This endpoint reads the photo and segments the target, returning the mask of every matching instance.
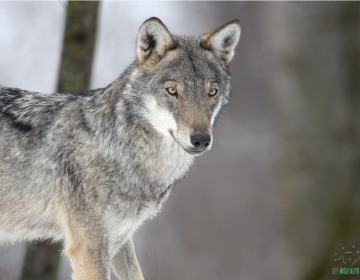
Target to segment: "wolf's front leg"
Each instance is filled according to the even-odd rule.
[[[95,227],[89,228],[82,225],[80,227],[73,223],[67,223],[66,230],[66,246],[65,253],[70,257],[72,266],[74,271],[72,280],[110,280],[110,268],[109,245],[108,241],[101,232],[102,231]]]
[[[111,261],[112,265],[117,276],[122,280],[144,280],[144,278],[136,256],[134,246],[131,238],[128,242],[123,245]]]

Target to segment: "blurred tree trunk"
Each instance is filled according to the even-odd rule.
[[[95,43],[97,22],[97,18],[99,2],[92,1],[90,2],[74,2],[70,1],[68,5],[67,12],[66,27],[63,48],[62,58],[59,76],[58,92],[63,93],[77,93],[89,89],[90,84],[91,72]]]
[[[287,204],[287,234],[293,250],[297,256],[300,267],[300,279],[308,280],[353,279],[350,275],[332,274],[332,268],[347,267],[334,261],[335,257],[343,254],[343,250],[359,250],[360,246],[360,144],[360,29],[360,2],[333,2],[331,3],[303,3],[299,6],[289,5],[288,16],[291,20],[287,26],[291,40],[291,49],[285,58],[285,65],[283,75],[290,75],[295,89],[282,111],[288,111],[284,117],[286,126],[286,143],[284,155],[283,170],[284,200]]]
[[[67,8],[66,25],[63,44],[63,49],[57,91],[61,93],[74,93],[83,91],[89,89],[96,34],[97,20],[99,2],[68,2]],[[31,243],[28,244],[21,278],[23,280],[56,280],[58,271],[59,258],[62,250],[62,244],[56,243],[50,243],[50,241],[41,241],[43,242]]]
[[[336,120],[333,120],[332,127],[329,127],[329,132],[324,135],[323,143],[330,142],[336,155],[332,160],[326,164],[333,165],[337,170],[330,175],[331,170],[326,176],[334,181],[338,185],[332,186],[341,191],[333,191],[334,202],[332,211],[329,211],[327,216],[322,217],[323,221],[319,222],[321,224],[324,231],[331,230],[325,250],[313,259],[313,264],[303,279],[307,280],[354,279],[349,275],[344,275],[332,274],[332,268],[341,267],[349,267],[351,266],[334,262],[334,254],[341,255],[343,246],[348,251],[360,250],[360,192],[359,188],[360,184],[360,72],[360,2],[346,2],[339,5],[338,13],[334,20],[337,21],[339,37],[341,43],[339,47],[339,57],[342,63],[341,68],[343,72],[340,81],[342,82],[343,90],[340,96],[342,97],[345,110],[345,115],[340,127]],[[319,162],[323,161],[324,155],[319,155]],[[359,262],[353,267],[359,267]],[[330,162],[336,158],[337,162]],[[324,189],[321,191],[330,191]],[[339,105],[335,103],[334,106]]]

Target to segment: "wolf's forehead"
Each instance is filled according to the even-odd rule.
[[[189,80],[200,79],[208,81],[216,81],[220,82],[222,75],[221,70],[215,61],[208,55],[202,50],[177,50],[172,60],[168,62],[166,68],[166,72],[170,75],[172,79],[180,81],[183,80]]]
[[[166,68],[166,72],[171,75],[173,79],[182,80],[188,80],[199,79],[215,81],[220,80],[222,75],[221,66],[213,55],[207,50],[201,47],[200,39],[187,38],[182,37],[177,39],[176,43],[177,47],[166,56],[165,63],[161,66]]]

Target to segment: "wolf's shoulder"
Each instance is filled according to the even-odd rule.
[[[24,97],[27,95],[31,95],[33,93],[29,91],[20,90],[22,89],[8,87],[2,86],[0,86],[0,106],[5,106],[9,105]]]
[[[50,121],[55,117],[56,113],[64,107],[69,101],[69,96],[58,94],[46,94],[14,88],[0,86],[0,122],[4,123],[5,122],[13,128],[26,132],[33,130],[37,127],[39,127]]]
[[[38,107],[50,105],[53,103],[59,103],[67,101],[68,97],[67,95],[55,94],[47,94],[15,88],[0,86],[0,108],[3,110],[19,108],[20,109],[28,109],[31,107]]]

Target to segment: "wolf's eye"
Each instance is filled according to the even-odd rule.
[[[218,92],[218,89],[216,88],[211,88],[209,92],[210,97],[214,97]]]
[[[173,86],[171,87],[166,88],[166,91],[171,95],[177,95],[177,91],[176,87]]]

